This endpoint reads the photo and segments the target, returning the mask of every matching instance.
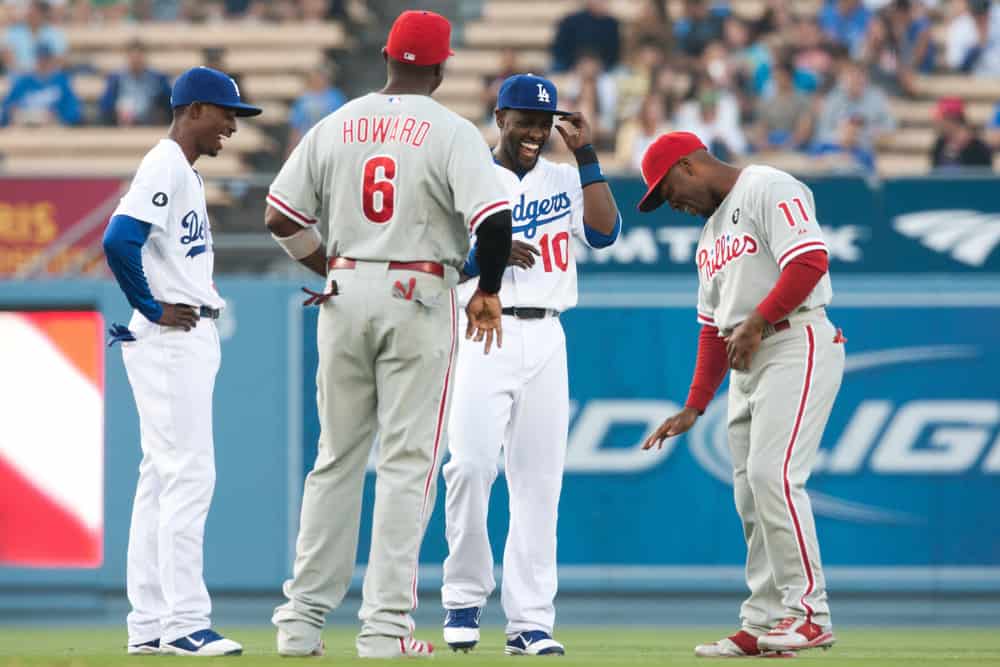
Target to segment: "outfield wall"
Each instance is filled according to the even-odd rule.
[[[1000,324],[1000,276],[903,277],[834,276],[837,297],[830,316],[848,337],[848,370],[810,487],[831,587],[840,590],[928,592],[949,591],[1000,592],[1000,522],[994,509],[1000,500],[1000,353],[995,344]],[[559,553],[562,591],[739,591],[742,586],[742,540],[729,486],[722,399],[717,399],[694,431],[655,454],[637,450],[643,435],[684,399],[692,368],[698,327],[694,317],[692,276],[635,277],[591,276],[581,281],[581,307],[563,316],[569,348],[572,413],[566,477],[561,508]],[[267,280],[219,279],[230,308],[221,322],[223,360],[216,391],[217,490],[207,529],[205,572],[213,591],[276,592],[290,567],[301,483],[315,450],[315,312],[300,309],[298,284]],[[128,519],[139,459],[137,417],[117,346],[103,358],[104,425],[99,564],[94,567],[0,567],[0,609],[39,603],[63,610],[123,586]],[[0,283],[0,306],[7,309],[93,306],[106,323],[128,321],[127,305],[113,283],[57,282]],[[4,428],[0,419],[0,456],[14,448],[42,449],[53,469],[78,458],[83,437],[53,440]],[[436,588],[445,549],[440,492],[422,555],[422,588]],[[498,563],[504,534],[506,494],[501,476],[493,497],[490,528]],[[13,517],[22,508],[19,499],[0,493],[0,517]],[[51,420],[74,420],[74,407],[64,402],[50,405]],[[369,536],[365,531],[359,552],[363,564]],[[373,487],[370,479],[365,491],[368,517]]]

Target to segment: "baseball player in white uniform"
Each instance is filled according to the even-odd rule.
[[[567,443],[569,400],[565,337],[558,315],[577,304],[577,277],[571,237],[598,248],[609,246],[618,238],[622,221],[591,144],[591,127],[581,115],[558,111],[556,86],[542,77],[524,74],[509,77],[500,88],[496,117],[501,137],[492,155],[513,207],[514,249],[502,283],[505,347],[487,357],[463,342],[457,368],[455,402],[449,426],[451,458],[444,468],[446,488],[446,530],[450,553],[444,564],[442,598],[446,613],[443,638],[454,649],[470,650],[479,640],[479,615],[495,586],[492,554],[487,533],[487,512],[491,488],[498,474],[498,455],[504,451],[505,472],[510,494],[510,526],[503,559],[502,603],[507,619],[507,655],[564,654],[564,647],[552,637],[555,617],[557,512]],[[578,167],[553,163],[540,156],[558,114],[568,123],[555,126],[577,159]],[[464,272],[476,274],[474,256]],[[463,285],[460,295],[468,299],[472,289]]]
[[[356,556],[365,469],[377,430],[379,443],[372,541],[364,583],[357,651],[361,657],[419,657],[433,655],[432,644],[413,638],[419,548],[433,506],[453,383],[459,313],[454,288],[470,247],[469,234],[476,234],[482,275],[467,308],[466,336],[484,341],[488,353],[494,333],[500,345],[501,309],[498,293],[511,245],[510,205],[482,136],[474,126],[429,97],[443,80],[444,62],[450,55],[450,23],[433,12],[407,11],[395,20],[384,51],[389,75],[385,88],[348,103],[309,130],[269,188],[266,225],[288,254],[328,280],[325,292],[309,300],[319,303],[317,397],[321,430],[316,463],[306,479],[293,575],[283,588],[288,601],[274,611],[281,655],[322,654],[321,632],[327,613],[340,604],[350,584]],[[324,250],[317,225],[328,225],[328,244]]]
[[[224,141],[236,131],[236,117],[258,115],[261,109],[242,103],[236,83],[225,73],[199,66],[179,76],[170,95],[175,114],[168,135],[147,153],[107,227],[103,243],[109,265],[134,310],[129,326],[114,325],[111,342],[122,342],[123,359],[140,417],[142,458],[132,516],[127,557],[127,593],[133,610],[128,616],[128,654],[163,653],[204,656],[241,654],[242,646],[210,629],[211,602],[203,579],[203,535],[215,482],[212,422],[212,396],[220,359],[219,336],[214,322],[225,304],[214,287],[212,240],[202,179],[192,166],[201,155],[216,156]]]
[[[726,638],[696,647],[695,654],[704,657],[739,657],[831,646],[834,641],[818,542],[806,484],[843,375],[845,337],[828,321],[825,310],[832,297],[827,248],[818,222],[811,190],[787,173],[764,166],[733,167],[712,157],[695,135],[675,131],[657,138],[644,155],[641,172],[649,188],[638,208],[650,212],[666,201],[675,209],[708,218],[695,254],[699,279],[697,318],[702,327],[694,378],[684,409],[664,422],[644,443],[646,450],[688,430],[704,410],[731,367],[728,412],[728,439],[734,470],[734,493],[747,544],[746,576],[750,595],[741,608],[741,630]]]

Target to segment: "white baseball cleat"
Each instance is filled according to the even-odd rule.
[[[773,652],[769,653],[762,651],[758,644],[758,638],[743,629],[733,635],[715,642],[696,646],[694,652],[697,657],[716,658],[772,657],[794,657],[794,653],[786,652]]]
[[[357,646],[359,658],[426,658],[434,656],[434,648],[431,643],[416,639],[412,637],[385,637],[373,642],[371,637],[366,637],[364,642],[358,641]]]
[[[475,647],[480,638],[480,625],[481,607],[468,607],[459,609],[447,610],[443,631],[444,641],[455,651],[461,650],[468,651]]]
[[[806,619],[788,617],[783,620],[768,633],[758,638],[758,645],[762,651],[796,651],[814,648],[828,648],[834,644],[836,640],[830,628],[824,628]]]
[[[149,641],[130,645],[126,648],[129,655],[154,655],[160,653],[160,639],[154,639]]]
[[[510,655],[565,655],[564,646],[552,638],[549,633],[539,630],[530,630],[521,632],[508,638],[505,649],[505,654]]]
[[[239,643],[223,637],[211,629],[203,629],[172,641],[161,644],[160,653],[165,654],[196,656],[209,656],[242,655],[242,647]]]

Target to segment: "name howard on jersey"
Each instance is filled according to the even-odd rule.
[[[431,123],[425,120],[419,121],[411,116],[400,116],[374,115],[369,117],[351,118],[345,119],[342,126],[343,143],[364,143],[368,142],[377,144],[390,143],[410,144],[414,147],[420,147],[424,142],[432,127]]]
[[[188,231],[180,237],[180,244],[187,246],[191,246],[185,256],[189,258],[195,257],[207,251],[206,234],[207,225],[206,221],[200,218],[195,210],[191,210],[181,219],[181,227]],[[197,245],[192,245],[200,241],[204,242]]]
[[[572,210],[572,202],[567,192],[564,191],[546,198],[537,199],[528,201],[523,193],[512,209],[513,224],[512,233],[523,233],[526,239],[534,238],[537,232],[538,227],[552,223],[571,214]]]

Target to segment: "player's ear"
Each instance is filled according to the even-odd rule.
[[[502,130],[504,126],[506,114],[504,110],[496,109],[495,112],[495,119],[497,127]]]

